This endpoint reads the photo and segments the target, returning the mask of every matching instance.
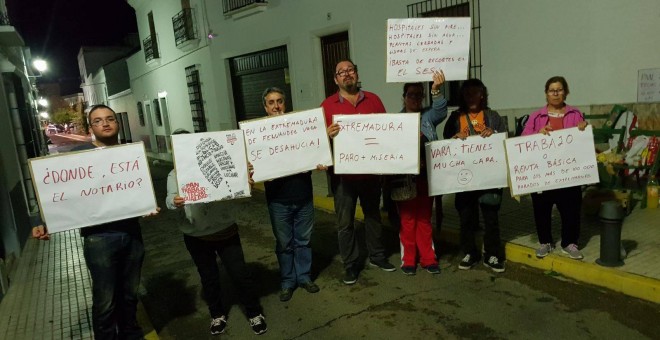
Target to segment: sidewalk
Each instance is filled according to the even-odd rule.
[[[537,268],[558,273],[582,282],[608,288],[621,293],[660,304],[660,230],[659,226],[660,210],[641,209],[636,207],[624,221],[621,238],[623,245],[628,253],[623,266],[616,268],[608,268],[596,264],[595,260],[599,258],[600,250],[600,223],[597,217],[583,215],[581,229],[580,248],[585,258],[581,261],[573,260],[563,255],[560,249],[543,259],[537,259],[535,253],[538,243],[533,217],[532,199],[528,196],[523,197],[519,203],[509,197],[505,190],[500,216],[500,225],[502,241],[506,243],[505,247],[507,260],[520,263]],[[459,240],[459,220],[454,204],[454,195],[444,195],[443,200],[444,219],[441,239],[457,245]],[[328,196],[326,173],[314,170],[313,177],[315,206],[319,209],[333,212],[334,207],[333,199]],[[558,242],[561,234],[560,218],[556,209],[553,212],[553,234]],[[383,217],[383,221],[387,224],[387,218]],[[359,217],[363,218],[358,208]]]

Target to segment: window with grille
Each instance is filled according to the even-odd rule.
[[[139,122],[140,126],[145,126],[145,119],[144,114],[143,107],[141,102],[138,102],[137,105],[137,109]]]
[[[194,65],[186,68],[185,70],[190,104],[193,124],[194,132],[206,132],[207,130],[205,113],[198,67]]]
[[[408,17],[412,18],[417,17],[471,17],[471,28],[469,66],[469,78],[476,78],[481,79],[482,69],[481,53],[480,14],[479,0],[426,0],[406,6],[408,13]],[[458,102],[460,87],[462,81],[449,81],[444,84],[444,92],[450,106],[457,106]]]
[[[157,126],[162,126],[163,124],[161,113],[160,104],[158,99],[153,99],[153,104],[152,106],[154,111],[154,115],[156,122]]]

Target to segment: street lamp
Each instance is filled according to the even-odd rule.
[[[44,72],[48,69],[48,65],[46,61],[40,58],[38,58],[33,61],[33,65],[36,70],[40,72]]]
[[[39,98],[37,102],[40,106],[47,108],[49,105],[49,104],[48,100],[42,97],[43,98]]]

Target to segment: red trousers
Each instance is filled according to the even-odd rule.
[[[433,197],[428,197],[428,185],[425,176],[418,176],[416,179],[417,195],[414,199],[406,201],[398,201],[397,205],[400,217],[401,225],[399,238],[400,239],[402,266],[411,267],[416,267],[418,258],[422,267],[438,264],[435,254],[434,246],[432,236],[432,226],[431,222],[433,201]]]

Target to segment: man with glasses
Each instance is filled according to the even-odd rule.
[[[337,220],[339,250],[345,267],[345,275],[342,281],[349,286],[357,281],[358,274],[362,266],[358,264],[359,252],[358,242],[354,225],[354,218],[358,197],[364,214],[365,226],[365,235],[370,265],[374,266],[389,272],[397,270],[385,256],[385,250],[381,239],[382,233],[382,228],[379,209],[381,190],[380,177],[375,175],[333,175],[331,177],[331,187],[334,197],[334,203]],[[356,64],[349,60],[342,60],[336,66],[334,80],[338,87],[338,92],[327,98],[321,104],[325,113],[328,136],[333,139],[339,132],[339,125],[332,123],[332,116],[340,114],[360,114],[385,113],[384,105],[378,96],[371,92],[363,91],[358,87],[359,78]]]
[[[138,299],[137,295],[144,256],[144,248],[138,217],[81,228],[80,233],[84,240],[84,256],[92,281],[92,320],[95,339],[143,339],[143,333],[137,322],[136,316]],[[119,125],[114,111],[106,105],[96,105],[91,108],[88,115],[90,131],[95,137],[95,141],[75,147],[72,151],[90,150],[99,147],[118,145]],[[49,235],[42,221],[36,220],[32,232],[33,237],[42,240],[49,240]]]

